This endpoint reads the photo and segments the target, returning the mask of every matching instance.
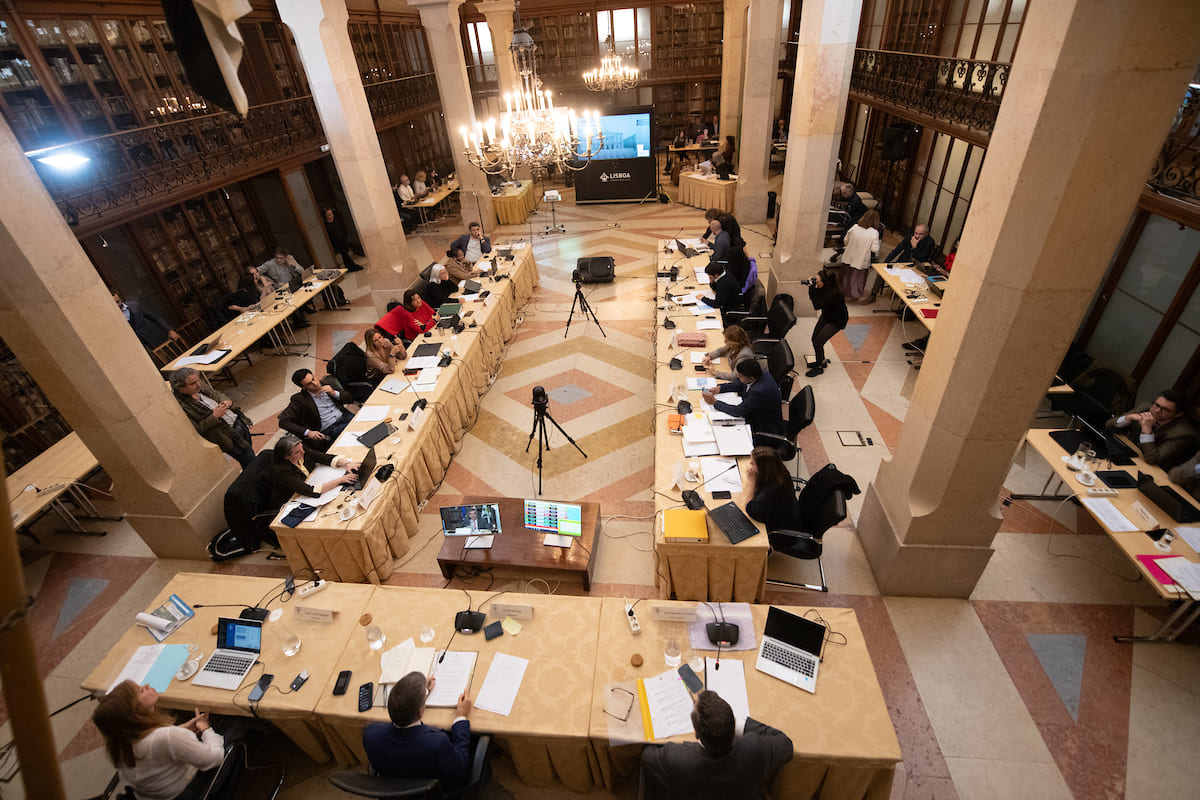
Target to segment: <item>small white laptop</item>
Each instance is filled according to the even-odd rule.
[[[219,618],[217,647],[193,680],[193,685],[232,690],[238,689],[246,675],[258,659],[261,648],[262,622],[255,620]]]
[[[756,664],[756,669],[814,694],[822,644],[827,630],[824,625],[770,606]]]

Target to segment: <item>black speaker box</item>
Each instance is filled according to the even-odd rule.
[[[611,257],[592,257],[578,259],[575,273],[582,283],[602,283],[613,282],[615,275],[615,260]]]
[[[885,129],[881,151],[882,160],[895,162],[904,160],[911,156],[918,137],[918,131],[914,126],[904,123],[894,123]]]

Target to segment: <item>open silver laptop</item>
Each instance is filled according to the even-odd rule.
[[[814,694],[822,646],[827,629],[824,625],[790,613],[770,606],[755,668],[761,671]]]
[[[254,620],[220,618],[218,622],[217,647],[193,680],[193,685],[232,690],[238,689],[246,675],[258,659],[261,648],[262,622]]]

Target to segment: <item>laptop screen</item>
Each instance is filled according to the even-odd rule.
[[[771,637],[819,657],[826,631],[826,626],[775,607],[769,607],[763,635]]]
[[[261,651],[261,622],[254,620],[220,618],[218,628],[218,641],[217,645],[219,649],[231,649],[257,652]]]

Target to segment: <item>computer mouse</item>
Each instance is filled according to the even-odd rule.
[[[423,334],[425,338],[431,338],[432,336],[432,331],[427,331]]]

